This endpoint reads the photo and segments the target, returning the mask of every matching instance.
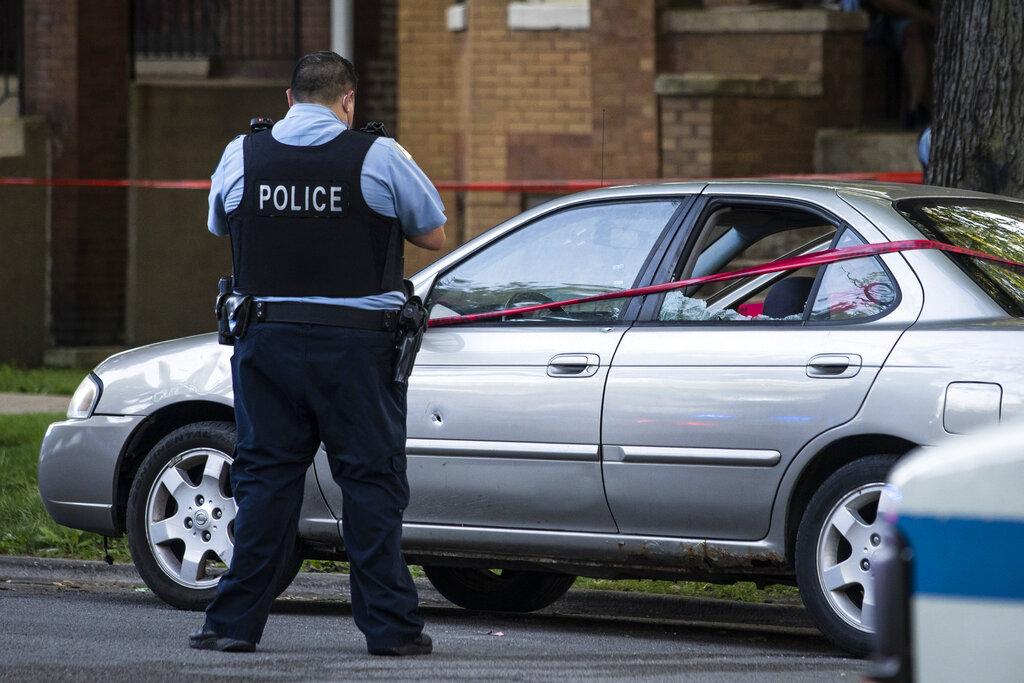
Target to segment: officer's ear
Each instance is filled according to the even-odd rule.
[[[292,91],[289,87],[286,91],[286,97],[289,109],[295,104],[292,94]]]

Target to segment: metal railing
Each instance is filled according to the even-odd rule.
[[[134,52],[137,56],[171,58],[264,59],[294,59],[299,51],[301,21],[301,0],[132,0]]]
[[[24,63],[24,20],[22,0],[0,0],[0,106],[16,96],[18,102],[18,114],[24,113],[24,99],[23,95],[24,81],[23,75]]]

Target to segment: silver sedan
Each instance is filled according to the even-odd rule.
[[[878,518],[880,492],[892,464],[915,447],[934,444],[1024,411],[1024,271],[935,250],[915,250],[692,286],[656,295],[556,307],[476,323],[432,328],[426,335],[408,391],[408,448],[412,501],[405,515],[404,548],[443,595],[462,607],[530,612],[558,600],[577,575],[796,583],[819,628],[838,645],[859,654],[868,651],[876,606],[874,560],[890,541]],[[415,275],[414,284],[436,318],[557,301],[657,282],[704,276],[835,248],[902,240],[936,240],[1024,262],[1024,204],[1002,198],[921,186],[748,182],[711,182],[608,188],[553,200],[494,228]],[[59,523],[108,535],[127,533],[135,564],[155,595],[180,608],[203,608],[233,551],[230,472],[234,436],[229,349],[206,334],[113,355],[84,380],[64,421],[49,427],[40,455],[39,484],[47,509]],[[286,587],[305,557],[344,558],[339,529],[340,495],[321,450],[307,476],[299,545],[281,561],[279,588]]]

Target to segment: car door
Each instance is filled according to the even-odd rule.
[[[609,363],[628,323],[629,300],[614,300],[480,323],[432,328],[426,333],[409,388],[408,464],[413,497],[404,517],[408,523],[559,530],[616,531],[604,494],[599,451],[601,404]],[[691,198],[673,197],[611,201],[570,206],[541,215],[439,273],[427,298],[432,318],[494,310],[543,301],[555,301],[629,287],[648,276],[652,252],[671,230]]]
[[[624,335],[609,374],[603,421],[603,469],[608,500],[621,532],[683,537],[752,540],[767,534],[774,495],[787,465],[809,439],[854,417],[887,355],[920,310],[921,299],[912,276],[898,254],[884,259],[866,258],[816,268],[673,292],[647,302],[642,318]],[[711,274],[832,247],[864,243],[862,235],[837,215],[807,204],[711,196],[681,243],[678,258],[670,258],[663,269],[664,279]],[[898,270],[911,285],[903,296],[894,272]],[[874,229],[858,219],[861,232]],[[885,241],[874,231],[873,241]]]

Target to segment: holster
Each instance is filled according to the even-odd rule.
[[[218,294],[215,304],[215,312],[218,322],[218,342],[223,345],[234,345],[235,340],[242,338],[247,330],[252,314],[252,296],[233,293],[233,277],[220,278],[218,285]]]
[[[407,299],[399,313],[398,328],[396,341],[394,383],[401,385],[406,385],[413,368],[416,356],[420,348],[423,336],[427,328],[428,315],[421,298],[414,294],[413,284],[408,280],[404,280],[407,295]]]

